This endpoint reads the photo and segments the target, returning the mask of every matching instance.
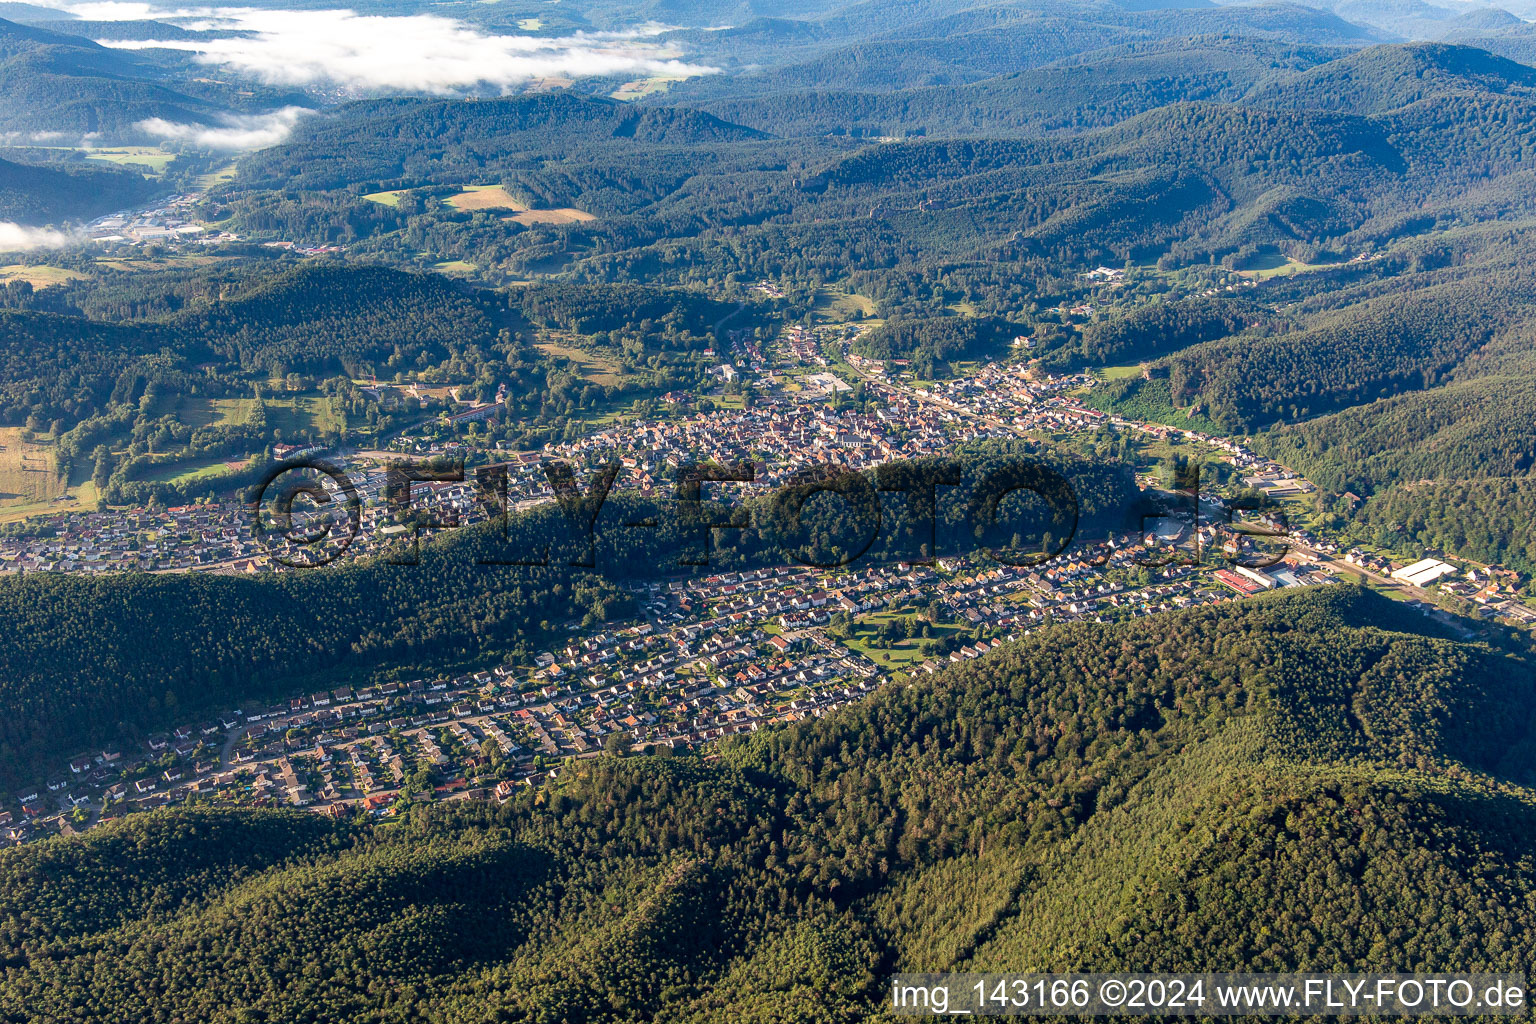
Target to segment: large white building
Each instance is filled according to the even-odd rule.
[[[1391,572],[1391,578],[1405,582],[1417,587],[1426,586],[1447,575],[1453,574],[1457,571],[1454,566],[1433,558],[1426,558]]]

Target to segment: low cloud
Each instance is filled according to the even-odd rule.
[[[95,20],[151,19],[206,31],[232,33],[224,38],[185,40],[99,40],[103,46],[126,49],[173,49],[193,53],[195,61],[233,70],[275,85],[305,87],[326,86],[360,92],[404,91],[451,95],[489,88],[507,90],[534,79],[603,76],[647,77],[652,76],[687,77],[715,73],[717,68],[682,61],[680,51],[653,38],[665,29],[658,25],[620,32],[579,33],[561,37],[489,34],[466,22],[430,14],[403,16],[366,15],[350,10],[266,10],[242,7],[203,7],[159,8],[155,4],[104,0],[40,0],[47,5]]]
[[[56,230],[30,227],[7,221],[0,221],[0,252],[9,252],[45,248],[61,248],[79,241],[78,236]]]
[[[228,115],[216,126],[172,122],[161,118],[153,118],[137,122],[134,128],[158,138],[189,142],[202,148],[223,151],[246,151],[275,145],[285,140],[299,119],[312,111],[299,107],[288,107],[263,115]]]
[[[92,132],[81,134],[56,131],[21,132],[17,131],[0,132],[0,144],[9,145],[49,145],[62,144],[72,147],[89,147],[100,138],[99,133]]]
[[[711,73],[717,69],[679,61],[677,54],[650,41],[651,31],[546,37],[522,35],[487,35],[461,21],[435,16],[371,16],[347,10],[297,11],[226,9],[218,12],[224,25],[250,34],[211,40],[102,41],[103,45],[121,48],[159,48],[191,51],[197,61],[226,67],[276,85],[299,86],[334,85],[361,91],[402,90],[445,95],[488,86],[503,89],[538,78],[622,75],[633,77],[660,75],[685,77]]]

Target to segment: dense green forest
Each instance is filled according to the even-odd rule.
[[[422,808],[387,828],[293,812],[196,809],[134,817],[81,836],[0,853],[0,1011],[15,1019],[433,1021],[852,1021],[885,1019],[886,975],[897,970],[1145,970],[1520,971],[1536,951],[1532,856],[1532,671],[1527,656],[1434,637],[1422,616],[1363,591],[1342,587],[1167,614],[1117,626],[1056,626],[926,682],[891,688],[829,717],[759,732],[708,760],[684,753],[579,762],[501,807],[476,802]]]
[[[243,158],[239,179],[215,197],[218,211],[255,230],[352,242],[372,254],[429,249],[509,277],[549,273],[588,283],[650,282],[729,290],[766,276],[802,287],[846,279],[890,313],[967,302],[986,315],[1007,315],[1070,278],[1069,268],[1138,260],[1181,266],[1273,245],[1297,255],[1346,252],[1463,219],[1509,219],[1534,213],[1524,181],[1535,99],[1529,68],[1473,48],[1440,44],[1374,47],[1356,53],[1255,32],[1226,38],[1206,32],[1193,39],[1125,39],[1047,66],[897,88],[754,88],[752,75],[693,82],[636,107],[568,94],[461,102],[403,99],[361,101],[301,122],[286,143]],[[539,222],[444,207],[436,190],[496,183],[529,207],[585,210],[593,219]],[[362,197],[397,188],[427,190],[386,207]],[[1226,12],[1192,12],[1189,21],[1214,20]]]
[[[98,165],[92,168],[71,167],[63,168],[26,164],[0,159],[0,220],[34,225],[59,224],[71,220],[101,215],[147,199],[153,194],[155,187],[133,172],[105,169]]]
[[[1181,302],[1150,304],[1133,310],[1123,317],[1089,323],[1081,333],[1080,355],[1067,349],[1054,354],[1054,361],[1076,357],[1092,365],[1109,365],[1148,361],[1182,348],[1238,333],[1272,319],[1260,308],[1229,300],[1193,299]]]
[[[1525,377],[1499,375],[1473,378],[1364,405],[1277,431],[1263,439],[1268,451],[1315,482],[1337,491],[1354,490],[1364,493],[1395,483],[1423,480],[1525,475],[1532,470],[1536,453],[1536,383]]]
[[[111,388],[136,358],[155,353],[184,367],[208,362],[230,374],[258,373],[261,379],[294,373],[392,376],[398,367],[417,370],[436,365],[465,350],[511,346],[498,332],[510,324],[504,302],[463,290],[441,277],[406,274],[386,269],[320,264],[258,269],[232,282],[224,274],[200,281],[194,276],[144,281],[128,275],[81,283],[76,293],[65,289],[32,302],[32,292],[19,292],[19,303],[33,308],[4,313],[4,348],[13,354],[5,384],[12,397],[7,418],[65,419],[70,423],[108,409]],[[88,373],[92,386],[81,387]]]
[[[1502,332],[1522,323],[1531,313],[1524,284],[1488,279],[1400,292],[1319,315],[1300,330],[1258,337],[1238,336],[1183,350],[1167,359],[1175,399],[1182,404],[1199,403],[1209,408],[1211,418],[1233,430],[1246,430],[1334,411],[1391,394],[1426,388],[1444,381]]]
[[[853,347],[855,352],[869,358],[884,360],[900,359],[910,360],[913,372],[920,377],[934,377],[939,364],[966,359],[996,358],[1006,353],[1011,339],[1017,335],[1018,326],[996,318],[966,317],[931,317],[927,318],[895,318],[859,336]]]

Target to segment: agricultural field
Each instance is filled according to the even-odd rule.
[[[50,501],[64,494],[68,484],[57,471],[51,441],[27,440],[23,439],[23,428],[15,427],[0,428],[0,503]]]
[[[565,224],[591,222],[597,219],[594,214],[575,208],[557,208],[544,210],[524,210],[508,218],[514,222],[526,225],[545,224]]]
[[[432,270],[451,276],[460,276],[474,274],[478,269],[476,264],[462,260],[451,260],[435,263]]]
[[[23,441],[21,427],[2,427],[0,431],[0,523],[16,522],[34,515],[95,507],[96,491],[90,480],[90,466],[82,464],[75,465],[67,482],[56,470],[51,439]]]
[[[38,290],[70,281],[83,279],[85,275],[73,270],[48,266],[15,264],[0,267],[0,285],[15,281],[25,281]]]
[[[167,166],[176,158],[176,154],[164,152],[158,147],[132,146],[124,146],[86,150],[88,159],[128,166],[143,167],[155,174],[163,173]]]
[[[576,208],[532,209],[511,195],[500,185],[463,185],[458,193],[443,200],[443,205],[461,212],[492,211],[510,211],[509,220],[525,225],[546,224],[564,224],[588,222],[597,219],[593,214]],[[365,194],[363,199],[390,207],[398,207],[402,196],[412,190],[395,190]]]
[[[218,479],[245,467],[249,460],[219,458],[195,463],[171,462],[154,466],[147,472],[139,474],[138,479],[154,482],[184,484],[205,480],[215,485]]]
[[[461,211],[469,211],[493,209],[508,209],[516,211],[525,211],[528,207],[514,198],[500,185],[479,185],[475,186],[464,186],[461,192],[444,200],[444,204]]]
[[[1330,269],[1344,265],[1344,261],[1311,264],[1277,253],[1258,256],[1250,260],[1242,267],[1236,270],[1240,276],[1256,280],[1264,280],[1320,270]]]
[[[678,76],[655,76],[626,82],[609,94],[610,98],[622,101],[630,101],[665,92],[676,82],[685,80]]]
[[[330,398],[318,394],[300,395],[277,394],[264,397],[268,424],[282,430],[285,437],[299,437],[343,428],[344,424],[332,412]],[[249,419],[254,403],[251,398],[214,398],[199,396],[184,396],[157,407],[156,415],[174,414],[180,422],[192,427],[241,425]]]

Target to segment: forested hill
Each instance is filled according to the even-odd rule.
[[[177,38],[173,27],[148,23],[97,23],[70,20],[65,16],[34,27],[0,19],[0,133],[18,133],[24,140],[35,133],[61,133],[66,139],[99,133],[103,140],[145,138],[137,123],[150,117],[195,124],[216,123],[230,111],[262,112],[293,103],[305,103],[303,94],[295,89],[209,78],[188,55],[170,50],[137,50],[101,46],[92,39],[120,38],[135,25],[144,27],[128,39]],[[18,18],[30,12],[9,12]]]
[[[1221,36],[1236,40],[1262,39],[1303,46],[1361,46],[1387,37],[1325,11],[1293,3],[1229,5],[1156,3],[1143,10],[1129,3],[894,4],[877,0],[850,4],[818,21],[794,22],[763,19],[720,33],[678,33],[677,39],[706,49],[739,66],[737,73],[691,79],[670,91],[664,102],[705,102],[724,98],[849,89],[877,93],[929,86],[949,87],[1056,63],[1126,44],[1201,36]]]
[[[1295,74],[1275,77],[1251,92],[1245,100],[1258,106],[1345,111],[1361,114],[1378,114],[1402,108],[1431,96],[1457,94],[1471,98],[1483,93],[1531,98],[1536,95],[1536,69],[1474,48],[1436,43],[1371,48]]]
[[[138,401],[146,380],[208,362],[223,371],[258,370],[269,374],[391,371],[397,367],[432,365],[454,354],[498,351],[503,358],[521,350],[515,339],[501,333],[508,312],[499,298],[464,288],[439,276],[405,273],[379,267],[308,263],[290,267],[257,267],[246,273],[180,278],[165,289],[145,288],[134,278],[85,283],[78,293],[65,289],[39,299],[69,313],[0,310],[0,422],[61,419],[65,427]],[[179,390],[196,390],[185,380]]]
[[[177,811],[133,818],[86,834],[0,853],[0,1013],[12,1019],[138,1020],[833,1022],[878,1020],[892,970],[1318,970],[1333,971],[1524,970],[1536,953],[1536,865],[1527,842],[1536,817],[1530,661],[1423,634],[1425,619],[1362,590],[1339,587],[1164,614],[1124,625],[1054,627],[925,682],[887,689],[832,716],[755,734],[712,762],[685,755],[575,762],[557,784],[524,791],[507,805],[445,804],[389,828],[331,822],[298,812]]]
[[[466,167],[516,164],[518,157],[545,157],[604,145],[628,155],[645,146],[682,147],[764,138],[762,133],[698,111],[638,108],[611,100],[588,98],[564,92],[469,102],[407,99],[359,101],[301,123],[285,146],[250,155],[242,165],[242,180],[253,185],[277,188],[336,188],[362,181],[414,184],[451,179]],[[442,168],[453,168],[447,179]]]
[[[56,224],[98,216],[144,200],[153,194],[155,186],[139,175],[128,171],[95,167],[90,169],[36,166],[0,159],[0,220],[30,225]]]
[[[1124,44],[1024,71],[1013,71],[960,85],[928,86],[895,91],[804,89],[714,101],[702,107],[724,119],[782,135],[830,134],[875,137],[1030,135],[1105,126],[1168,103],[1189,100],[1238,101],[1256,86],[1290,70],[1306,70],[1350,52],[1340,48],[1221,36],[1199,37]]]
[[[198,122],[210,120],[218,107],[159,80],[157,70],[139,54],[104,47],[88,39],[0,20],[0,131],[57,131],[79,133],[121,130],[148,116]]]

